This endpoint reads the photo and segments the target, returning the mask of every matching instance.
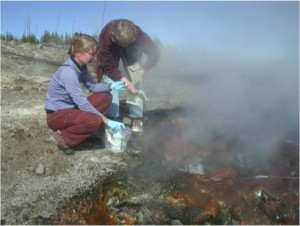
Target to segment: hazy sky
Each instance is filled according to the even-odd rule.
[[[165,44],[193,46],[198,49],[227,52],[231,54],[246,54],[264,57],[276,57],[294,49],[298,50],[299,46],[294,45],[298,43],[299,35],[299,1],[287,1],[264,2],[256,1],[248,2],[238,1],[123,1],[28,1],[1,1],[1,34],[8,32],[19,38],[29,30],[39,38],[46,30],[60,34],[79,32],[91,34],[99,33],[103,25],[112,19],[121,18],[127,18],[133,20],[152,37],[156,36]]]

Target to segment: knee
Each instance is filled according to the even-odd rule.
[[[107,92],[106,91],[104,99],[105,98],[109,103],[113,103],[112,102],[113,97],[111,93]]]
[[[111,93],[109,92],[106,92],[102,93],[95,93],[94,96],[95,99],[101,102],[107,102],[111,103],[112,102],[112,98],[113,98]]]
[[[101,126],[102,126],[104,122],[102,118],[103,117],[101,117],[97,115],[96,114],[94,118],[91,117],[91,119],[88,124],[87,126],[88,126],[90,131],[93,132],[97,132]]]

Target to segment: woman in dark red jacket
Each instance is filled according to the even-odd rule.
[[[127,104],[129,112],[129,116],[132,120],[132,132],[142,132],[143,128],[143,99],[136,97],[137,91],[143,91],[142,78],[143,74],[157,64],[160,57],[160,51],[156,44],[152,40],[139,26],[135,25],[132,21],[124,19],[119,19],[108,22],[100,33],[98,42],[99,46],[99,51],[97,57],[97,76],[98,82],[112,83],[112,81],[122,81],[127,83],[128,99]],[[119,97],[117,92],[112,92],[113,98],[112,105],[108,112],[108,116],[115,119],[119,117]],[[143,53],[147,58],[144,65],[139,64]],[[119,68],[120,59],[124,66],[125,74]]]

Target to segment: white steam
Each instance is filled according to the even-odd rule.
[[[299,126],[299,75],[297,55],[289,59],[256,60],[227,58],[221,55],[211,55],[202,51],[180,51],[179,49],[165,48],[160,63],[149,75],[155,84],[155,91],[150,90],[153,98],[172,99],[185,107],[187,115],[191,116],[192,121],[186,129],[186,139],[191,139],[202,144],[207,144],[217,134],[237,141],[241,152],[247,153],[263,159],[269,156],[276,147],[285,140],[293,140],[298,143],[299,134],[298,130]]]

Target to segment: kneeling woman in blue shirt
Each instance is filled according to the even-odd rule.
[[[114,90],[118,91],[127,89],[126,84],[120,81],[109,84],[104,84],[95,82],[87,69],[87,65],[95,61],[98,49],[97,41],[89,35],[76,33],[73,38],[69,51],[70,58],[63,63],[52,76],[49,83],[45,105],[47,116],[47,126],[54,131],[58,146],[66,154],[75,154],[72,148],[79,144],[91,136],[97,133],[103,124],[111,128],[115,131],[121,130],[125,127],[123,123],[111,120],[105,117],[105,115],[112,103],[112,97],[109,91]],[[87,97],[81,86],[82,83],[92,94]]]

